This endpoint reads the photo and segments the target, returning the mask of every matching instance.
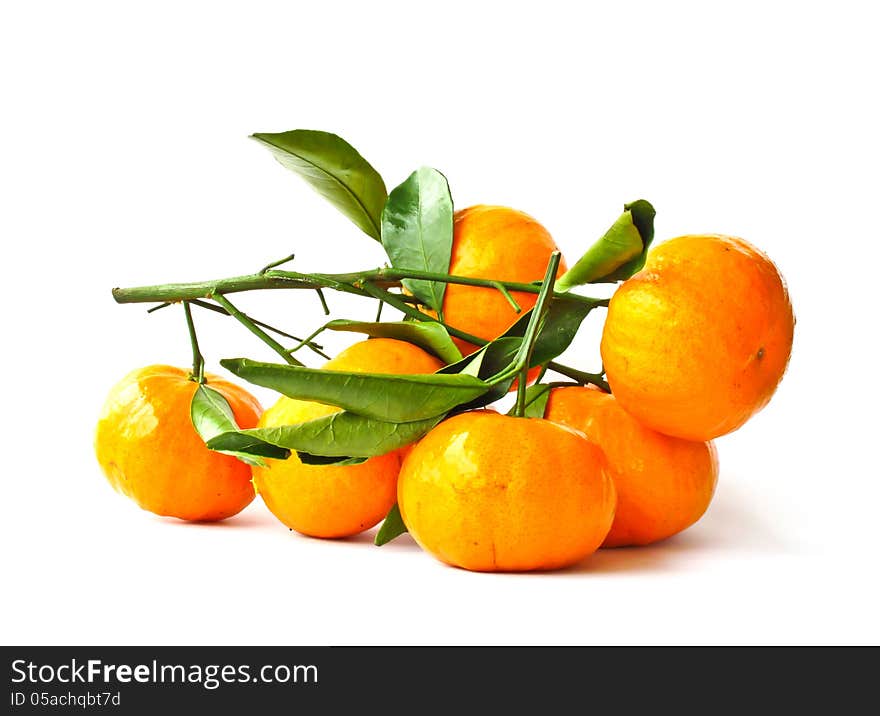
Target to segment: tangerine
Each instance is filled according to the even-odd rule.
[[[287,460],[267,460],[267,467],[254,467],[254,484],[270,511],[288,527],[306,535],[325,538],[338,538],[356,534],[372,527],[381,520],[395,503],[397,481],[401,460],[399,450],[352,465],[311,465],[302,463],[295,451]],[[395,339],[374,338],[355,343],[322,367],[327,370],[375,373],[414,374],[436,372],[444,363],[413,344]],[[271,427],[305,422],[338,412],[338,407],[310,401],[298,400],[283,396],[262,417],[258,427]]]
[[[417,443],[402,465],[398,487],[398,502],[402,518],[416,542],[440,561],[472,571],[517,571],[557,569],[580,561],[599,547],[612,524],[616,500],[614,485],[605,470],[602,451],[577,431],[545,420],[505,416],[485,409],[462,413],[442,422]]]
[[[254,498],[250,467],[234,457],[209,450],[193,426],[190,415],[190,404],[198,385],[185,370],[165,365],[151,365],[131,372],[112,388],[100,414],[94,441],[97,459],[108,480],[116,490],[132,499],[142,508],[157,514],[192,521],[213,521],[225,519],[242,511]],[[244,389],[217,376],[206,375],[207,383],[228,401],[240,428],[254,428],[262,411],[258,401]]]
[[[717,451],[712,443],[691,441],[662,434],[643,425],[621,408],[614,396],[592,387],[557,388],[551,391],[544,418],[581,431],[604,451],[617,493],[617,508],[612,526],[602,547],[645,545],[670,537],[695,523],[706,511],[714,494],[718,473]]]
[[[767,256],[742,239],[718,235],[692,235],[671,239],[651,251],[643,269],[621,284],[611,299],[601,342],[601,352],[609,386],[622,407],[644,424],[665,434],[697,441],[709,440],[737,429],[769,402],[784,373],[790,356],[795,321],[786,285],[777,269]]]
[[[557,247],[552,237],[542,225],[525,213],[502,206],[477,205],[455,212],[453,245],[449,273],[457,276],[526,283],[543,280],[552,253]],[[493,288],[479,287],[449,283],[446,288],[443,303],[443,321],[453,327],[489,341],[503,334],[520,316],[499,291]],[[524,313],[536,304],[537,294],[512,290],[513,296]],[[479,347],[456,337],[452,337],[464,356],[475,352]],[[564,259],[560,262],[557,277],[567,270]]]

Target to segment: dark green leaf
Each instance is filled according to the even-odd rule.
[[[264,363],[247,359],[223,359],[220,364],[236,375],[252,383],[275,390],[291,398],[315,401],[340,407],[360,415],[382,421],[403,422],[422,420],[440,415],[487,392],[491,387],[480,379],[465,375],[401,375],[360,373],[315,369],[279,364]]]
[[[530,364],[532,366],[540,365],[552,360],[563,353],[570,345],[583,321],[593,308],[591,304],[563,298],[556,298],[551,302],[543,329],[536,340]],[[525,331],[529,316],[523,316],[510,330],[512,335]]]
[[[291,451],[286,448],[280,448],[256,436],[247,434],[239,429],[218,434],[205,443],[208,448],[221,452],[234,452],[254,456],[266,456],[267,452],[280,450],[284,460],[288,458]]]
[[[577,300],[557,297],[550,304],[544,325],[535,342],[530,362],[530,367],[542,365],[556,358],[569,347],[583,321],[592,309],[590,304]],[[441,369],[438,373],[449,374],[455,373],[475,375],[486,382],[508,367],[515,358],[531,315],[530,310],[519,318],[513,326],[500,337],[485,345],[480,350],[458,362]],[[513,382],[512,378],[495,385],[491,390],[461,407],[470,409],[486,405],[504,396]]]
[[[317,455],[313,455],[309,453],[300,451],[297,456],[303,464],[312,465],[321,465],[344,466],[361,464],[370,458],[364,457],[354,457],[336,456],[336,457]]]
[[[424,167],[412,173],[409,178],[390,193],[382,215],[382,242],[393,267],[438,273],[448,273],[451,257],[453,238],[453,204],[446,178],[437,170]],[[436,311],[441,312],[446,284],[442,282],[411,279],[405,279],[401,282],[414,295]]]
[[[457,347],[450,337],[445,327],[439,323],[430,321],[419,322],[415,321],[362,322],[340,319],[329,322],[326,327],[330,330],[362,333],[374,337],[380,337],[406,341],[418,346],[442,360],[447,364],[459,361],[462,357]]]
[[[591,246],[572,268],[557,281],[557,290],[565,291],[575,286],[590,283],[614,282],[628,278],[643,266],[654,233],[653,220],[656,213],[652,205],[643,199],[625,205],[623,213],[600,239]]]
[[[383,180],[376,170],[346,141],[331,133],[309,130],[294,130],[281,133],[256,133],[251,136],[268,148],[282,165],[298,174],[368,235],[381,242],[381,216],[387,197],[387,191]]]
[[[408,531],[402,519],[398,505],[396,503],[390,510],[377,533],[374,542],[377,546],[381,546],[393,540]]]
[[[200,384],[194,394],[191,403],[191,420],[197,432],[206,443],[216,436],[229,431],[237,431],[239,427],[236,422],[231,408],[228,402],[222,394],[204,384]],[[250,465],[264,466],[265,462],[258,456],[281,458],[287,458],[288,451],[274,446],[267,446],[265,450],[258,453],[249,453],[232,450],[225,450],[220,452],[231,455]]]
[[[486,381],[501,372],[513,362],[522,342],[522,337],[502,336],[480,348],[477,352],[456,363],[441,369],[441,373],[473,375]],[[503,397],[507,393],[515,378],[515,376],[494,385],[490,391],[462,406],[463,409],[471,409],[489,404]]]
[[[649,249],[654,237],[654,219],[657,213],[651,203],[645,200],[638,200],[625,205],[625,209],[631,213],[633,223],[640,234],[643,244],[643,251],[636,257],[622,265],[606,278],[606,282],[610,282],[626,280],[644,267]]]
[[[526,390],[525,408],[523,417],[532,418],[543,418],[552,388],[552,386],[547,384],[536,384],[538,385],[529,386]],[[508,413],[508,415],[515,415],[516,405]]]
[[[503,335],[483,346],[476,352],[456,363],[442,368],[439,372],[445,374],[453,374],[458,373],[474,376],[484,380],[491,378],[509,366],[520,347],[522,340],[521,336],[513,336]]]
[[[590,304],[577,300],[557,297],[550,304],[546,320],[542,329],[536,340],[529,367],[540,365],[556,358],[569,347],[583,321],[593,308]],[[468,373],[487,380],[508,366],[518,349],[531,315],[531,310],[521,316],[503,335],[482,347],[479,351],[454,364],[443,368],[437,373]],[[474,364],[479,368],[474,371]]]
[[[310,421],[293,425],[228,432],[217,436],[207,444],[211,449],[232,450],[250,452],[267,444],[317,456],[354,457],[371,457],[384,454],[405,446],[419,439],[442,420],[444,416],[438,416],[427,420],[402,423],[385,422],[343,411]]]

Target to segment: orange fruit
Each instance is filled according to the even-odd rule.
[[[323,369],[328,370],[388,374],[426,374],[435,372],[445,365],[442,361],[414,344],[400,340],[385,338],[373,338],[354,343],[324,365]]]
[[[601,352],[610,388],[623,408],[647,426],[666,434],[698,441],[709,440],[737,429],[770,400],[787,366],[792,346],[794,317],[786,286],[778,270],[768,257],[742,239],[716,235],[694,235],[672,239],[651,250],[645,268],[623,283],[611,298],[601,343]]]
[[[97,426],[94,443],[97,459],[106,477],[115,489],[135,501],[141,508],[160,515],[193,521],[216,521],[235,515],[247,506],[254,498],[250,467],[237,459],[208,449],[193,427],[190,416],[190,405],[197,386],[186,371],[166,365],[152,365],[131,372],[113,387],[103,407]],[[242,388],[213,375],[206,375],[208,385],[226,398],[240,427],[255,428],[262,409],[255,398]]]
[[[527,283],[543,280],[551,254],[558,247],[545,228],[534,219],[523,212],[500,206],[477,205],[457,211],[454,217],[454,234],[449,274],[468,277]],[[492,340],[501,335],[520,317],[497,289],[453,284],[448,284],[444,295],[442,316],[448,325],[486,340]],[[536,305],[537,293],[514,291],[512,295],[524,313]],[[464,356],[472,353],[479,347],[458,338],[452,338]],[[557,276],[568,270],[562,259]]]
[[[288,527],[306,535],[325,538],[339,538],[359,533],[377,524],[395,503],[397,482],[401,458],[398,450],[355,465],[323,466],[303,464],[294,451],[287,460],[267,460],[267,468],[253,468],[254,482],[258,492],[271,512]],[[393,339],[375,338],[356,343],[325,364],[323,369],[357,372],[407,374],[432,373],[444,365],[441,361],[413,344]],[[314,402],[281,397],[261,418],[259,427],[271,427],[304,422],[338,412],[339,408]]]
[[[714,494],[718,473],[717,454],[713,443],[686,440],[665,435],[646,427],[622,409],[615,397],[596,388],[554,388],[547,403],[545,418],[581,431],[604,451],[617,494],[617,507],[612,526],[602,547],[646,545],[672,536],[692,525],[704,514]]]
[[[403,521],[418,544],[438,559],[448,564],[476,571],[508,571],[549,570],[576,563],[598,549],[611,526],[615,505],[615,487],[605,470],[603,453],[579,432],[545,420],[509,417],[487,410],[464,412],[442,422],[417,443],[404,462],[398,485],[398,501]]]

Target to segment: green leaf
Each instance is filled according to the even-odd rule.
[[[412,173],[406,181],[391,191],[382,215],[382,243],[394,268],[415,270],[448,274],[451,257],[453,238],[453,204],[446,178],[437,170],[424,167]],[[414,295],[436,311],[441,312],[446,286],[445,282],[405,279],[401,282]]]
[[[534,366],[543,364],[554,359],[560,355],[568,348],[575,337],[584,319],[594,309],[593,305],[580,301],[557,298],[550,303],[547,318],[535,344],[530,365]],[[520,335],[524,333],[528,322],[528,315],[523,315],[505,335]]]
[[[223,433],[213,438],[208,444],[211,449],[232,450],[250,453],[254,450],[262,450],[266,444],[318,456],[330,456],[350,458],[379,456],[406,446],[420,438],[441,421],[445,416],[439,416],[426,420],[402,423],[386,422],[342,411],[310,421],[291,425],[267,428],[259,428]]]
[[[325,466],[329,465],[336,466],[344,466],[361,464],[370,458],[364,457],[355,457],[337,456],[333,457],[329,456],[315,455],[306,452],[298,451],[298,457],[303,464]]]
[[[625,205],[625,209],[631,213],[632,221],[641,236],[643,244],[643,251],[636,257],[622,265],[607,277],[605,281],[610,282],[626,280],[644,267],[649,249],[654,237],[654,219],[656,215],[656,210],[648,201],[640,199]]]
[[[376,546],[381,546],[393,540],[408,531],[400,513],[399,506],[396,504],[391,508],[376,535],[374,542]]]
[[[325,328],[335,331],[345,331],[361,333],[374,337],[389,338],[406,341],[420,347],[448,364],[456,362],[462,359],[461,353],[442,324],[430,321],[420,322],[413,321],[363,322],[340,319],[328,323]]]
[[[550,304],[544,326],[536,339],[529,367],[540,365],[556,358],[569,347],[583,321],[593,308],[590,304],[578,300],[556,297]],[[487,380],[505,368],[509,364],[519,347],[531,315],[531,310],[522,315],[505,333],[461,361],[443,368],[437,373],[446,374],[467,372],[482,379]],[[474,373],[472,364],[476,364],[480,367]]]
[[[552,388],[549,384],[536,384],[538,385],[529,386],[526,390],[525,408],[523,417],[532,418],[543,418],[545,413],[547,403],[549,399]],[[516,407],[514,405],[508,413],[508,415],[515,415]]]
[[[550,304],[544,325],[535,342],[529,366],[533,367],[547,363],[563,353],[570,345],[583,321],[593,308],[589,303],[557,296]],[[437,374],[470,374],[487,381],[508,367],[514,359],[519,348],[531,315],[531,310],[522,315],[504,334],[484,346],[480,350],[458,362],[442,368]],[[491,390],[462,407],[469,409],[484,406],[504,396],[513,382],[512,378],[495,385]]]
[[[476,376],[488,380],[502,372],[512,364],[515,359],[523,341],[522,337],[516,336],[502,336],[487,344],[478,351],[459,362],[441,370]],[[502,398],[507,394],[517,376],[511,376],[505,380],[495,383],[489,391],[466,404],[459,406],[458,411],[470,410],[485,406]],[[538,365],[532,360],[530,366]]]
[[[521,336],[511,336],[503,335],[484,345],[478,350],[459,361],[441,368],[437,374],[460,374],[469,375],[483,379],[487,379],[495,375],[508,365],[521,344]]]
[[[487,392],[491,387],[480,379],[465,375],[443,375],[439,374],[411,375],[378,374],[335,371],[253,361],[248,359],[223,359],[221,365],[248,382],[275,390],[291,398],[315,401],[340,407],[354,413],[382,421],[403,422],[422,420],[440,415]]]
[[[206,443],[216,436],[229,431],[237,431],[239,427],[236,422],[231,408],[225,397],[220,393],[204,384],[200,384],[192,397],[190,410],[192,423],[197,432]],[[250,465],[265,466],[265,462],[260,457],[286,458],[289,451],[273,446],[266,446],[265,450],[255,453],[240,452],[235,450],[221,450],[225,454],[231,455]]]
[[[247,434],[241,430],[233,430],[216,435],[206,442],[207,448],[220,452],[230,452],[239,453],[251,456],[261,456],[272,450],[279,450],[279,447],[256,436]],[[290,449],[284,448],[281,453],[286,460],[290,454]]]
[[[381,242],[381,216],[387,197],[387,192],[384,182],[378,172],[346,141],[334,134],[311,130],[294,130],[281,133],[257,133],[250,136],[268,148],[282,165],[298,174],[368,235]]]
[[[624,280],[643,267],[649,247],[653,239],[654,233],[653,221],[656,213],[652,205],[643,199],[625,205],[623,213],[600,239],[592,245],[571,269],[559,279],[556,286],[558,291],[566,291],[575,286],[590,283],[605,283]]]

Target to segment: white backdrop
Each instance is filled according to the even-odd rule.
[[[877,613],[877,321],[873,269],[878,256],[878,51],[868,4],[736,3],[722,10],[707,3],[386,3],[170,3],[101,2],[4,4],[0,14],[0,188],[4,267],[3,432],[5,438],[2,531],[4,588],[0,594],[0,638],[7,643],[507,643],[878,642]],[[696,528],[653,548],[601,552],[575,570],[545,575],[480,575],[443,567],[405,537],[379,550],[370,534],[344,541],[318,541],[291,534],[257,501],[240,516],[217,526],[194,526],[154,517],[111,491],[92,456],[92,429],[107,389],[130,369],[154,362],[189,363],[183,313],[175,307],[147,317],[143,307],[114,305],[110,287],[247,274],[294,250],[300,270],[352,270],[381,264],[382,251],[246,135],[297,128],[325,129],[345,136],[396,186],[418,165],[433,165],[448,175],[456,204],[499,203],[526,210],[545,224],[571,261],[618,216],[624,202],[643,197],[655,203],[657,239],[704,230],[742,235],[769,253],[788,280],[798,320],[791,369],[770,406],[738,433],[717,441],[723,468],[715,503]],[[243,295],[236,301],[259,317],[303,333],[323,321],[314,294]],[[230,318],[196,314],[210,369],[227,356],[273,357]],[[565,358],[586,368],[598,368],[596,320]],[[337,316],[370,318],[375,307],[329,296]],[[326,340],[333,351],[354,339],[341,333]]]

